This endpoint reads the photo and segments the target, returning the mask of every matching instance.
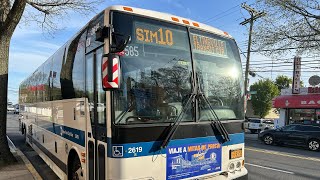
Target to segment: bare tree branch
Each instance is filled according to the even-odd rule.
[[[37,3],[32,2],[28,0],[27,3],[39,11],[43,12],[45,14],[49,14],[49,11],[41,8],[37,5]]]
[[[320,53],[319,43],[320,39],[320,13],[319,0],[257,0],[259,9],[267,12],[268,16],[256,23],[253,38],[253,47],[256,49],[268,49],[291,48],[297,48],[296,52],[301,53],[315,52]],[[286,52],[277,51],[278,55]],[[264,54],[271,55],[270,50]]]

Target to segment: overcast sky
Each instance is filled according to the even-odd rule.
[[[88,16],[83,16],[72,13],[65,19],[58,22],[61,29],[54,33],[53,36],[43,32],[40,28],[31,23],[27,26],[23,24],[19,25],[14,33],[10,48],[9,77],[9,102],[18,103],[18,88],[20,83],[39,66],[45,61],[61,46],[66,42],[90,20],[94,15],[111,5],[123,5],[153,10],[172,14],[184,17],[213,26],[229,33],[235,38],[241,50],[246,51],[247,47],[248,31],[248,27],[239,25],[239,23],[249,16],[247,12],[241,8],[241,4],[245,0],[200,0],[198,1],[190,0],[129,0],[125,1],[121,0],[109,0],[97,7],[97,11],[92,13]],[[255,82],[262,77],[267,78],[275,78],[278,73],[265,72],[261,72],[259,77],[251,78],[250,83]],[[269,60],[271,59],[256,53],[252,55],[252,61],[257,63]],[[254,6],[255,0],[247,0],[247,4]],[[308,75],[303,75],[303,80],[307,83]],[[286,75],[292,76],[292,72],[287,72]],[[244,65],[244,56],[241,55]]]

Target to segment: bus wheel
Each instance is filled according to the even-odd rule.
[[[70,175],[68,179],[73,180],[82,180],[83,178],[83,176],[81,166],[80,161],[78,157],[76,157],[73,162],[71,166],[72,166],[71,169]]]

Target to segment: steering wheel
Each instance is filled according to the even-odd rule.
[[[218,97],[209,97],[208,99],[211,105],[214,103],[215,106],[224,106],[223,101]]]

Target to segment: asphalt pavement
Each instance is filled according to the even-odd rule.
[[[245,144],[246,146],[245,151],[246,165],[245,165],[249,172],[249,180],[268,180],[272,179],[281,180],[316,180],[320,179],[320,152],[316,152],[310,151],[305,148],[299,148],[291,146],[274,146],[266,145],[261,142],[257,139],[257,134],[246,134]]]

